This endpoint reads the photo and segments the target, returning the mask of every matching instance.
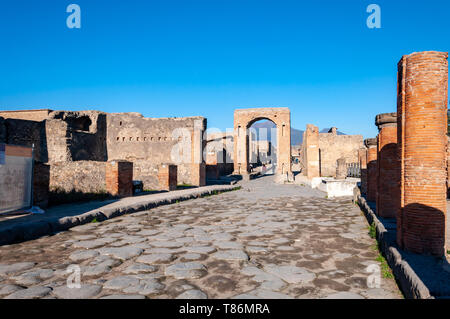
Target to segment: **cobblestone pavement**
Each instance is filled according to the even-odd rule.
[[[159,207],[143,212],[127,215],[100,223],[92,223],[72,228],[68,231],[19,244],[0,247],[0,297],[9,298],[245,298],[402,298],[393,279],[381,278],[380,288],[368,288],[366,267],[380,264],[376,259],[375,241],[370,238],[366,221],[358,208],[348,199],[326,199],[324,193],[300,185],[277,185],[272,182],[273,177],[264,177],[243,184],[241,190]],[[66,283],[76,272],[76,266],[80,266],[81,288],[68,288]],[[67,273],[67,268],[74,269],[74,273]]]

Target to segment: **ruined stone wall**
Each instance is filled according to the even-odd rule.
[[[203,161],[203,151],[206,143],[203,139],[203,134],[206,129],[206,119],[202,117],[172,118],[146,118],[137,113],[113,113],[107,115],[107,135],[106,139],[108,160],[126,160],[134,163],[134,179],[143,181],[145,189],[158,189],[158,165],[163,164],[177,164],[178,183],[200,186],[205,184],[205,173],[200,171],[206,167],[200,165]]]
[[[49,186],[51,191],[60,191],[68,193],[72,191],[84,193],[106,193],[105,174],[105,168],[106,162],[92,161],[75,161],[77,162],[53,163],[50,167],[50,179]]]
[[[48,156],[48,161],[52,163],[72,161],[84,161],[88,160],[97,161],[107,161],[106,140],[106,113],[95,111],[82,111],[78,112],[60,111],[55,111],[50,113],[48,118],[45,122],[45,127],[47,140]]]
[[[320,172],[320,176],[336,177],[336,164],[338,159],[343,158],[345,159],[346,163],[358,163],[358,150],[364,146],[362,135],[337,135],[335,131],[328,133],[319,133],[319,150]]]
[[[42,109],[40,110],[31,110],[9,111],[0,111],[0,117],[2,117],[6,119],[16,119],[33,121],[37,121],[39,122],[45,120],[48,116],[51,111],[52,113],[52,110],[46,109]]]

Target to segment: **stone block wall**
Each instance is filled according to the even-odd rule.
[[[66,162],[54,163],[50,165],[50,179],[49,186],[51,191],[55,192],[57,191],[69,193],[73,191],[75,192],[88,193],[106,193],[107,190],[105,180],[106,180],[105,169],[106,162],[92,161],[78,161],[74,162]]]
[[[338,159],[342,158],[346,159],[346,163],[358,163],[358,150],[364,145],[362,135],[337,135],[336,130],[326,133],[319,133],[319,139],[318,144],[319,150],[319,154],[320,176],[336,177],[336,164]]]
[[[199,175],[193,164],[203,163],[203,153],[206,143],[203,139],[203,135],[206,128],[206,119],[202,117],[172,118],[146,118],[137,113],[113,113],[107,115],[107,150],[108,160],[123,160],[134,162],[134,179],[143,181],[145,189],[158,189],[158,166],[163,163],[178,165],[177,182],[198,186],[205,185],[205,174]]]

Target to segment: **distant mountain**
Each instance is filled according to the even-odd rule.
[[[321,130],[320,129],[319,133],[328,133],[331,128],[325,128]],[[339,131],[337,131],[337,135],[348,135]]]
[[[276,126],[273,122],[269,121],[261,121],[252,125],[252,128],[255,128],[257,132],[258,139],[259,141],[259,137],[260,133],[259,129],[267,129],[267,134],[261,132],[261,135],[262,139],[267,140],[271,140],[271,130],[272,128],[276,128]],[[297,145],[301,145],[303,141],[303,136],[304,130],[299,130],[291,127],[291,144],[292,146]],[[320,133],[326,133],[331,129],[329,128],[325,128],[321,130],[320,129]],[[339,131],[337,131],[338,136],[339,135],[346,135],[346,134]],[[276,141],[274,141],[274,145],[276,145]],[[268,136],[265,138],[264,134]]]

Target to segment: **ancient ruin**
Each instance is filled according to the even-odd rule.
[[[106,183],[116,178],[110,178],[108,168],[112,163],[122,163],[126,161],[133,164],[131,179],[143,181],[144,189],[167,189],[166,185],[160,185],[158,170],[161,164],[177,164],[177,182],[183,184],[197,186],[204,186],[206,175],[203,154],[205,143],[202,137],[206,128],[206,119],[200,117],[151,119],[135,113],[107,113],[96,111],[83,111],[77,112],[44,110],[30,111],[12,112],[0,112],[0,132],[4,132],[0,137],[0,143],[19,145],[34,146],[34,157],[39,166],[47,167],[48,172],[44,169],[37,170],[35,180],[40,181],[48,178],[47,183],[40,183],[52,192],[63,193],[77,192],[85,194],[96,194],[109,193],[113,195],[131,195],[132,189],[131,182],[118,183],[127,190],[118,190]],[[39,191],[39,195],[35,196],[35,202],[45,206],[45,192]],[[128,176],[128,169],[124,169],[123,174]],[[118,166],[125,167],[123,163]]]
[[[377,145],[378,148],[377,153],[377,197],[376,201],[378,214],[382,217],[391,218],[395,218],[399,207],[399,199],[400,195],[399,190],[399,166],[397,152],[397,117],[396,113],[377,114],[375,122],[379,130]]]
[[[447,174],[446,169],[448,81],[448,53],[430,51],[415,53],[402,57],[398,65],[398,102],[397,107],[398,129],[398,149],[401,169],[400,188],[400,210],[397,214],[398,244],[405,249],[419,253],[426,253],[443,257],[445,253],[445,235],[447,204],[446,199],[447,190],[446,185]]]
[[[290,112],[288,108],[256,108],[254,109],[241,109],[235,110],[234,117],[234,150],[234,174],[246,176],[250,173],[249,148],[249,137],[248,130],[253,123],[262,119],[266,119],[271,121],[277,125],[277,174],[285,177],[285,180],[292,179],[291,160],[291,139]]]
[[[3,218],[0,230],[0,245],[10,245],[29,240],[17,249],[29,249],[33,258],[40,259],[42,242],[53,249],[53,240],[62,247],[48,263],[52,269],[38,269],[35,275],[23,272],[35,267],[13,263],[17,257],[5,246],[1,246],[0,276],[14,274],[2,277],[0,296],[16,297],[26,293],[33,298],[74,296],[58,283],[61,279],[54,268],[62,258],[69,258],[71,262],[80,262],[93,290],[77,292],[83,296],[112,297],[114,291],[142,296],[205,298],[209,296],[218,297],[274,298],[294,296],[323,297],[399,297],[395,282],[382,278],[383,288],[366,287],[360,283],[369,266],[380,270],[378,246],[391,268],[401,288],[407,297],[448,297],[449,286],[425,277],[427,288],[411,265],[426,264],[445,281],[448,277],[449,222],[447,216],[450,157],[448,130],[448,53],[430,51],[404,55],[398,64],[397,111],[375,115],[378,136],[363,140],[362,135],[341,135],[336,127],[320,131],[318,126],[307,124],[301,145],[291,146],[291,112],[289,108],[252,108],[234,110],[234,131],[207,132],[207,118],[201,116],[177,118],[148,118],[138,113],[108,113],[97,111],[69,111],[37,110],[0,112],[0,165],[6,161],[1,156],[26,155],[33,165],[32,179],[19,187],[32,187],[33,204],[45,208],[58,194],[70,202],[75,193],[85,199],[94,194],[107,195],[112,201],[87,203],[82,213],[50,206],[54,215],[33,216],[22,222]],[[262,118],[276,124],[276,141],[262,139],[250,127]],[[13,175],[1,175],[3,192],[15,185]],[[275,166],[275,177],[268,174],[257,165]],[[43,283],[50,286],[39,286],[37,294],[21,287]],[[293,258],[297,264],[277,265],[276,261]],[[134,218],[109,219],[135,212]],[[134,188],[139,184],[144,194],[136,195]],[[38,242],[33,240],[49,234],[55,235]],[[105,273],[113,277],[99,280]],[[207,199],[222,192],[229,193]],[[76,227],[75,232],[63,232]]]

